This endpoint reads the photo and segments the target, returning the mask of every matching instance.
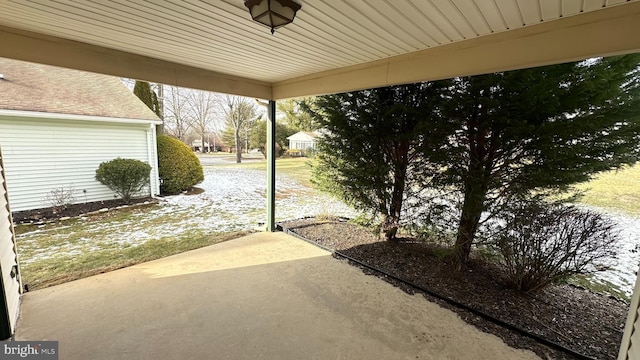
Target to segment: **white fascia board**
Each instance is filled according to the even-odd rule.
[[[42,119],[66,121],[79,121],[102,122],[118,123],[137,124],[143,125],[146,124],[162,124],[162,120],[139,119],[120,118],[84,115],[68,114],[29,111],[0,109],[0,116],[15,117],[25,118],[37,120]]]

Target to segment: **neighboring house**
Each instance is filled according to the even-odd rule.
[[[202,144],[201,140],[193,140],[191,144],[191,149],[196,152],[207,152],[214,151],[213,146],[214,145],[211,145],[207,142],[204,143],[204,151],[202,151],[201,146],[202,148]]]
[[[300,150],[303,152],[306,150],[316,150],[318,137],[318,134],[311,132],[307,132],[301,131],[297,133],[288,137],[289,143],[289,150]]]
[[[141,196],[157,195],[159,191],[155,125],[162,122],[118,78],[73,70],[0,58],[0,148],[3,155],[7,182],[12,211],[20,211],[53,206],[45,197],[53,191],[64,189],[73,191],[74,203],[90,202],[114,199],[115,194],[93,178],[100,163],[119,157],[137,159],[151,164],[150,186],[144,190]]]
[[[204,152],[231,152],[236,148],[232,149],[219,140],[215,139],[211,139],[211,143],[205,140],[204,147]],[[196,152],[203,152],[201,148],[202,146],[202,140],[195,140],[191,142],[191,149]]]

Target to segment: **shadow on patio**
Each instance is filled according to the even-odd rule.
[[[510,348],[495,336],[485,334],[466,324],[453,313],[425,300],[420,296],[409,295],[377,278],[363,274],[360,270],[332,258],[329,253],[282,233],[258,233],[235,240],[120,270],[25,294],[22,300],[21,314],[16,335],[16,340],[60,340],[60,359],[393,359],[535,359],[535,354]]]

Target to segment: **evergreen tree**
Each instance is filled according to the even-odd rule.
[[[236,148],[235,137],[235,131],[234,127],[230,124],[229,123],[225,123],[224,127],[221,133],[221,138],[223,142],[225,145],[230,147],[231,148]]]
[[[161,112],[158,101],[158,97],[154,91],[153,92],[149,83],[144,81],[138,81],[136,80],[133,92],[139,99],[143,102],[159,117],[161,117]]]
[[[288,128],[290,128],[296,131],[313,131],[317,130],[319,125],[308,112],[303,111],[301,103],[313,101],[309,98],[303,98],[299,100],[291,99],[279,101],[276,104],[278,112],[283,115],[283,119],[279,120],[285,122]]]
[[[314,182],[359,209],[373,209],[384,217],[382,230],[389,239],[393,238],[398,225],[408,178],[417,181],[410,186],[418,189],[433,188],[449,193],[458,191],[461,201],[458,217],[454,255],[460,265],[465,264],[483,219],[509,206],[512,199],[533,197],[568,190],[572,184],[589,180],[596,173],[636,162],[640,153],[640,55],[626,55],[515,71],[452,79],[448,82],[436,82],[370,90],[320,97],[305,107],[328,132],[320,142],[318,164],[314,169]]]
[[[261,118],[256,121],[251,125],[249,143],[251,147],[259,149],[262,154],[266,157],[267,127],[267,121]],[[290,143],[287,138],[297,132],[296,130],[286,124],[278,121],[276,124],[276,130],[275,132],[277,148],[280,148],[277,152],[278,157]]]
[[[318,97],[311,106],[308,102],[302,106],[327,132],[320,138],[316,165],[313,170],[313,182],[321,188],[334,194],[356,208],[373,211],[382,216],[381,233],[389,240],[394,240],[400,223],[407,177],[419,155],[416,150],[424,140],[422,134],[428,132],[429,124],[437,114],[437,105],[446,82],[426,83],[396,86]]]
[[[501,204],[508,204],[512,196],[529,196],[547,191],[564,191],[572,184],[589,180],[596,173],[636,162],[639,154],[640,114],[639,55],[601,59],[478,76],[456,78],[446,91],[441,120],[435,126],[439,133],[439,140],[431,141],[422,149],[425,159],[423,171],[430,185],[459,189],[463,199],[454,252],[460,266],[467,261],[484,213]]]

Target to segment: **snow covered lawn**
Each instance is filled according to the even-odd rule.
[[[252,229],[266,220],[266,172],[258,170],[226,168],[205,169],[205,181],[197,186],[205,189],[203,193],[196,195],[179,195],[166,198],[165,211],[177,212],[187,216],[180,216],[186,220],[186,226],[219,232],[223,232]],[[289,178],[285,175],[279,174],[276,179],[276,220],[279,221],[324,214],[339,216],[353,216],[356,212],[341,202],[322,193],[312,190]]]
[[[199,185],[205,192],[195,195],[180,195],[167,197],[157,205],[127,211],[100,221],[90,221],[86,217],[57,224],[44,225],[25,232],[20,231],[17,240],[21,263],[26,266],[33,262],[54,258],[70,258],[88,252],[123,249],[136,246],[152,240],[162,240],[207,234],[251,230],[266,219],[266,171],[226,168],[205,169],[205,181]],[[356,213],[344,204],[326,195],[309,189],[293,180],[281,175],[277,179],[276,216],[277,221],[322,214],[341,216],[352,216]]]
[[[607,270],[596,272],[592,278],[596,281],[613,284],[626,294],[630,298],[635,285],[636,277],[640,262],[640,217],[623,214],[599,208],[591,208],[591,209],[605,214],[617,224],[616,229],[619,233],[621,241],[616,255],[604,264],[609,268]]]
[[[251,230],[266,220],[266,171],[237,168],[214,167],[205,170],[205,181],[199,185],[205,191],[196,195],[180,195],[167,197],[157,205],[124,211],[100,221],[91,221],[85,217],[57,224],[47,225],[20,232],[17,239],[21,263],[26,267],[35,262],[50,261],[73,261],[78,256],[105,251],[112,252],[135,247],[150,241],[173,241],[212,234]],[[315,215],[327,215],[355,217],[357,212],[335,199],[305,186],[283,174],[277,176],[276,219],[280,221]],[[596,281],[613,284],[628,295],[632,293],[640,260],[640,218],[595,208],[594,210],[607,213],[618,225],[622,239],[618,254],[607,263],[609,270],[597,272],[593,277]]]

